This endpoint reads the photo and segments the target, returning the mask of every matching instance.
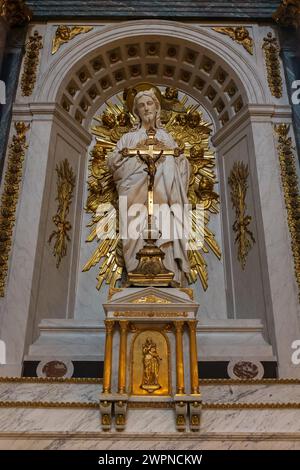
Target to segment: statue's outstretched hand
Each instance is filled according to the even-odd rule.
[[[175,158],[180,156],[180,155],[184,153],[184,149],[183,149],[179,147],[175,147],[174,149],[174,153],[173,153]]]
[[[130,154],[128,148],[123,148],[119,153],[121,154],[123,158],[125,158],[129,156]]]

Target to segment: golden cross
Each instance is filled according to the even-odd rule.
[[[174,149],[169,149],[165,148],[164,144],[156,139],[154,130],[150,129],[151,130],[147,131],[148,138],[140,144],[134,149],[128,149],[126,148],[121,151],[122,157],[131,156],[135,156],[139,158],[144,162],[147,166],[148,180],[148,216],[153,216],[153,211],[154,197],[153,192],[154,184],[154,180],[156,172],[156,162],[162,157],[164,153],[170,155],[174,155]]]

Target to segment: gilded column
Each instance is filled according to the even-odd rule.
[[[120,326],[120,339],[119,362],[119,382],[118,391],[122,394],[126,392],[126,367],[127,345],[127,337],[128,323],[130,323],[126,320],[122,320],[119,322]]]
[[[105,352],[104,372],[103,389],[103,393],[110,393],[111,391],[111,385],[112,363],[112,355],[113,335],[114,323],[116,323],[112,320],[105,320],[106,333]]]
[[[191,388],[191,393],[194,394],[199,394],[199,385],[198,368],[197,347],[196,332],[196,328],[198,321],[196,320],[192,320],[188,322],[189,327],[190,339],[190,366]]]
[[[184,386],[184,373],[183,350],[183,343],[182,332],[184,324],[184,322],[182,321],[175,321],[174,324],[175,324],[176,336],[176,361],[177,383],[177,394],[183,394],[185,393]]]

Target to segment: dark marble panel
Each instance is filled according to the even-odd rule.
[[[103,361],[72,361],[74,368],[73,378],[103,378],[103,373],[104,365]],[[22,377],[37,377],[37,368],[40,361],[24,361],[23,366]]]
[[[229,363],[228,361],[198,361],[199,377],[201,379],[228,379],[229,377],[227,372],[227,368]],[[73,361],[74,369],[73,377],[78,378],[103,378],[104,363],[95,361]],[[37,377],[36,371],[40,361],[24,361],[22,377]],[[264,369],[264,378],[277,378],[277,362],[262,362]]]
[[[299,160],[300,162],[300,104],[293,103],[292,96],[295,91],[293,87],[293,82],[300,80],[300,31],[297,31],[291,28],[282,28],[280,32],[281,50],[281,55],[283,62],[290,101],[293,111],[293,122]]]
[[[203,379],[230,379],[228,374],[227,369],[229,362],[227,361],[211,361],[207,362],[205,361],[199,361],[198,364],[199,376],[200,380]],[[269,361],[262,361],[261,363],[264,368],[264,374],[263,378],[277,378],[277,363]]]
[[[248,18],[265,19],[271,18],[272,14],[277,8],[281,0],[270,0],[258,2],[243,0],[234,0],[230,1],[216,0],[212,1],[198,0],[128,0],[84,0],[28,0],[27,3],[32,10],[35,18],[72,18],[76,17],[87,18],[115,18],[119,19],[146,18],[157,18],[180,19],[197,18],[201,19],[210,18],[239,18],[244,19]]]
[[[0,77],[0,80],[4,80],[6,87],[6,105],[0,105],[0,181],[2,178],[3,168],[7,145],[12,113],[12,109],[17,89],[20,70],[24,50],[24,46],[26,35],[26,28],[14,28],[8,33]]]

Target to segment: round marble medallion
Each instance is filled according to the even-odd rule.
[[[37,376],[47,378],[71,378],[74,372],[74,367],[72,362],[68,360],[52,359],[47,359],[40,362],[37,368]]]
[[[264,369],[262,364],[258,361],[242,360],[235,361],[231,361],[228,365],[227,371],[230,378],[232,379],[249,380],[259,379],[263,378],[264,374]]]

